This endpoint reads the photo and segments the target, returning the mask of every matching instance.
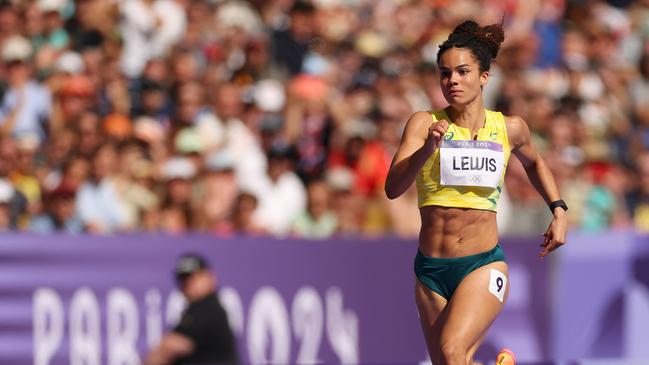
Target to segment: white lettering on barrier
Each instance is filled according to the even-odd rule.
[[[173,326],[177,325],[180,319],[182,312],[186,306],[187,302],[181,292],[177,290],[173,290],[169,295],[167,301],[167,307],[165,318],[167,324],[173,327]]]
[[[250,362],[254,364],[269,363],[295,363],[312,364],[320,362],[318,358],[324,332],[332,349],[342,364],[355,364],[359,363],[358,319],[355,313],[343,307],[343,291],[337,287],[330,287],[323,299],[314,287],[306,286],[298,289],[292,301],[290,318],[285,302],[277,290],[271,287],[263,287],[257,290],[250,303],[247,322],[246,343]],[[106,301],[107,363],[111,365],[131,365],[140,363],[137,342],[142,335],[139,330],[139,308],[135,296],[125,288],[112,288],[107,293]],[[84,286],[73,293],[68,310],[69,326],[69,358],[72,365],[97,365],[101,363],[101,335],[100,304],[92,290]],[[33,295],[33,356],[35,365],[48,365],[60,350],[65,334],[64,316],[66,312],[60,294],[50,288],[37,288]],[[144,295],[145,310],[146,342],[149,348],[158,344],[163,331],[162,310],[162,297],[158,289],[150,288]],[[239,337],[244,335],[245,312],[241,297],[234,288],[224,287],[218,292],[223,305],[228,314],[229,323],[235,335]],[[180,291],[174,290],[166,298],[165,324],[172,326],[176,324],[186,302]],[[291,330],[299,343],[296,358],[291,361]]]
[[[321,362],[317,359],[322,337],[324,319],[323,304],[317,291],[311,287],[303,287],[299,289],[294,298],[292,308],[292,314],[293,330],[297,338],[301,339],[301,345],[298,351],[296,363],[301,364],[313,364]]]
[[[60,297],[56,291],[50,288],[39,288],[34,291],[32,299],[33,303],[33,351],[34,365],[47,365],[55,354],[62,341],[64,333],[64,311],[62,301]]]
[[[237,291],[230,287],[223,287],[218,291],[219,299],[227,314],[230,328],[236,336],[242,336],[244,331],[244,308],[240,297]]]
[[[337,287],[330,287],[326,293],[326,317],[327,333],[329,341],[334,351],[341,361],[342,364],[359,364],[358,341],[358,318],[354,312],[350,310],[345,310],[343,306],[343,294],[341,289]]]
[[[262,287],[257,292],[250,303],[247,337],[247,342],[249,355],[249,359],[252,364],[285,364],[289,363],[290,357],[290,335],[289,320],[287,312],[281,296],[277,290],[271,287]],[[268,342],[271,342],[270,349],[270,356],[266,357]]]
[[[95,295],[91,289],[84,287],[76,291],[72,297],[70,307],[70,365],[99,365],[101,353],[100,338],[100,326],[99,305]]]
[[[137,343],[139,332],[138,324],[139,326],[138,308],[136,300],[128,290],[121,288],[116,288],[109,291],[107,297],[107,326],[108,348],[108,365],[140,365],[140,359],[137,350]]]
[[[146,311],[147,311],[146,318],[146,342],[148,347],[151,348],[159,343],[162,337],[163,330],[162,325],[162,319],[160,307],[161,307],[161,296],[159,290],[155,289],[150,289],[146,291],[145,297]]]

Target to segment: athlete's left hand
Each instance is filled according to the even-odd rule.
[[[540,246],[544,248],[540,255],[543,258],[553,251],[565,244],[568,224],[567,213],[560,208],[555,211],[553,219],[544,235],[543,233],[544,241]]]

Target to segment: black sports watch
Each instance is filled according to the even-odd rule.
[[[549,204],[549,206],[551,213],[553,213],[555,208],[560,207],[565,211],[569,210],[566,204],[563,200],[556,200]]]

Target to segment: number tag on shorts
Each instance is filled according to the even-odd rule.
[[[497,297],[500,302],[503,302],[506,289],[507,281],[507,277],[501,272],[495,269],[490,269],[489,291]]]

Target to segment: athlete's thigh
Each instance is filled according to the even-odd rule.
[[[466,347],[468,354],[472,356],[492,323],[504,306],[509,290],[508,272],[506,263],[499,261],[478,268],[465,277],[457,288],[448,304],[448,316],[441,334],[441,342],[452,341],[457,341]]]
[[[434,365],[441,364],[440,339],[440,333],[446,320],[448,310],[445,309],[447,305],[447,300],[437,293],[433,291],[416,279],[415,280],[415,298],[420,320],[428,351]]]

